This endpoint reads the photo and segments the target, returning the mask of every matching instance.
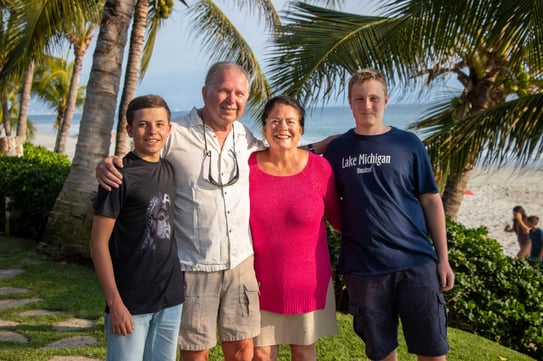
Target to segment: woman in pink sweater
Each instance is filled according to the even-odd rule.
[[[305,111],[295,99],[287,96],[278,96],[269,100],[265,106],[262,118],[264,134],[269,145],[268,149],[253,153],[249,160],[250,170],[250,192],[251,208],[250,223],[254,243],[256,276],[260,284],[261,334],[255,338],[255,360],[277,360],[279,344],[290,344],[292,360],[316,360],[315,342],[322,336],[337,334],[337,328],[332,273],[327,244],[327,235],[324,217],[336,228],[340,227],[341,215],[332,169],[325,159],[297,146],[303,132]]]

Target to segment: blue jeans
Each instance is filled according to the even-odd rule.
[[[178,337],[183,304],[167,308],[155,313],[132,315],[135,327],[134,332],[126,336],[118,335],[111,332],[109,314],[105,313],[105,327],[107,343],[107,361],[175,361],[176,357]]]

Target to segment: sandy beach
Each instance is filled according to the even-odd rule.
[[[52,151],[54,150],[54,146],[56,141],[56,135],[52,133],[46,132],[36,132],[35,136],[30,142],[36,145],[43,146]],[[66,143],[66,150],[65,152],[68,156],[71,161],[74,157],[77,140],[77,136],[68,136]],[[114,154],[115,138],[113,133],[112,135],[110,151],[110,154]]]
[[[477,169],[472,176],[468,185],[469,193],[465,195],[456,221],[468,227],[477,227],[484,225],[489,229],[489,237],[496,239],[502,245],[504,253],[510,256],[515,256],[518,251],[518,247],[515,234],[504,232],[504,226],[512,221],[512,209],[516,204],[524,207],[528,215],[536,215],[543,219],[543,188],[541,184],[543,177],[543,169],[527,171],[509,168],[496,169],[492,168],[489,169]],[[32,142],[53,150],[55,141],[54,135],[47,133],[38,133]],[[71,160],[75,152],[77,137],[68,137],[66,152]]]
[[[538,226],[542,227],[543,217],[543,188],[541,184],[543,177],[543,169],[533,170],[502,168],[498,170],[491,168],[487,170],[479,169],[472,175],[467,188],[474,194],[470,195],[466,194],[461,206],[457,221],[462,224],[469,227],[476,227],[483,225],[489,229],[489,237],[496,239],[502,246],[505,254],[515,256],[519,249],[514,233],[508,233],[503,230],[507,223],[512,224],[512,208],[516,205],[523,206],[528,215],[538,215],[542,220]]]
[[[52,151],[54,150],[54,146],[56,141],[56,134],[51,133],[47,132],[36,131],[36,132],[33,138],[30,142],[36,145],[43,146]],[[71,161],[74,157],[77,140],[77,136],[68,136],[66,143],[66,153]]]

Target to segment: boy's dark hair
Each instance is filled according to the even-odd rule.
[[[157,95],[151,94],[135,97],[129,104],[126,113],[127,122],[131,127],[134,117],[134,112],[141,109],[152,108],[162,108],[166,109],[168,117],[168,122],[172,121],[171,120],[171,112],[165,100],[161,97]]]

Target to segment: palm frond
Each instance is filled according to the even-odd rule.
[[[0,75],[2,78],[9,72],[21,73],[26,69],[31,61],[39,57],[43,51],[51,53],[59,49],[63,42],[63,33],[72,19],[79,19],[83,16],[94,19],[98,17],[103,6],[103,1],[87,0],[74,1],[70,0],[58,0],[54,1],[15,1],[11,13],[14,19],[9,28],[9,39],[5,50],[8,56]]]
[[[390,58],[385,62],[378,62],[374,60],[382,57],[377,55],[382,51],[383,35],[395,20],[372,16],[364,16],[339,12],[302,3],[298,3],[285,14],[285,25],[280,27],[276,36],[274,46],[270,54],[270,67],[272,74],[272,86],[276,91],[289,94],[298,98],[305,103],[310,103],[317,99],[330,100],[337,84],[344,84],[351,73],[362,67],[371,67],[383,70],[392,69],[396,59]],[[338,90],[338,97],[343,91]]]
[[[464,119],[460,127],[451,129],[452,142],[459,147],[465,147],[470,142],[480,143],[485,150],[478,159],[482,164],[511,162],[518,165],[525,165],[531,161],[542,158],[543,150],[543,135],[541,131],[543,127],[543,92],[529,96],[519,98],[474,114]]]
[[[506,164],[520,167],[542,160],[543,146],[543,94],[536,94],[510,101],[473,114],[465,118],[459,123],[455,116],[455,111],[451,106],[444,103],[433,108],[419,121],[410,126],[414,129],[425,129],[427,135],[424,140],[436,171],[445,180],[450,174],[459,174],[465,165],[472,164],[502,166]]]
[[[156,41],[157,36],[161,27],[166,19],[163,19],[155,10],[155,6],[150,6],[147,19],[147,23],[146,40],[145,40],[141,59],[141,63],[139,77],[140,80],[143,79],[148,67],[151,60]]]
[[[247,12],[247,14],[257,19],[263,19],[265,23],[265,28],[272,29],[281,24],[281,20],[272,0],[237,0],[233,2],[238,8],[241,11]]]
[[[251,105],[254,106],[263,102],[270,96],[271,90],[262,68],[248,43],[232,22],[214,2],[209,0],[202,0],[193,7],[189,7],[188,16],[192,24],[192,32],[203,42],[203,50],[210,54],[210,61],[212,62],[228,60],[238,64],[245,68],[252,75],[251,84]]]

